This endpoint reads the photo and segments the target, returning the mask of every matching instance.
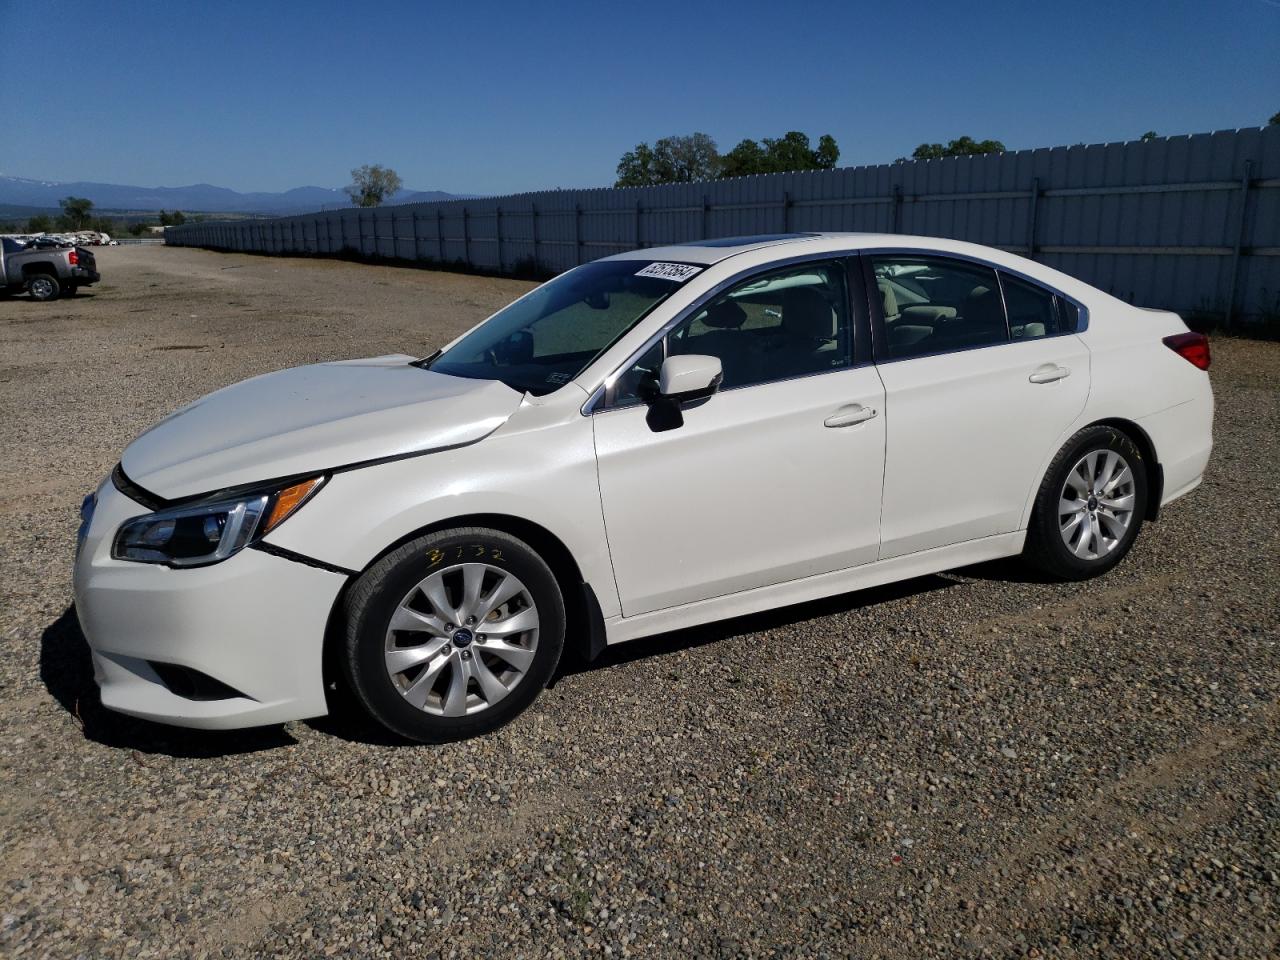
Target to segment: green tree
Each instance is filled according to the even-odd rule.
[[[1280,112],[1278,112],[1270,118],[1268,125],[1271,126],[1275,126],[1280,125]]]
[[[938,159],[946,157],[978,155],[1006,152],[1006,147],[1001,141],[989,139],[975,142],[970,136],[963,136],[951,141],[945,146],[939,143],[922,143],[912,153],[912,159]]]
[[[377,207],[402,188],[402,180],[395,171],[377,164],[366,165],[351,170],[352,184],[344,189],[354,205],[362,207]]]
[[[1153,130],[1149,130],[1141,135],[1139,139],[1142,142],[1149,142],[1158,139],[1159,136],[1157,132]]]
[[[28,233],[45,233],[51,231],[53,227],[53,223],[52,218],[46,215],[37,215],[29,219],[27,223],[26,229]]]
[[[839,157],[839,148],[834,138],[829,135],[820,137],[817,149],[812,149],[807,134],[791,130],[779,139],[765,138],[760,143],[746,138],[724,156],[720,176],[730,177],[769,173],[833,169]]]
[[[744,176],[767,171],[768,165],[767,151],[759,143],[751,139],[744,139],[723,157],[720,175],[724,177]]]
[[[90,199],[68,196],[60,201],[63,212],[63,217],[70,229],[75,230],[83,229],[93,207],[93,203]]]
[[[686,136],[673,136],[660,139],[651,147],[646,143],[639,143],[635,149],[624,154],[617,166],[615,187],[644,186],[666,183],[689,182],[713,179],[719,173],[721,161],[715,141],[706,133],[696,132]]]

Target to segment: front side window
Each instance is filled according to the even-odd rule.
[[[548,394],[574,379],[606,349],[702,268],[634,260],[600,261],[576,268],[542,285],[531,294],[504,309],[423,366],[436,372],[459,377],[502,381],[514,389],[536,395]]]
[[[843,266],[838,262],[819,262],[758,275],[726,291],[698,309],[617,378],[605,402],[612,406],[637,402],[655,387],[662,360],[673,355],[710,355],[720,359],[723,371],[722,390],[819,373],[852,366],[851,324],[845,294]]]
[[[887,353],[893,359],[960,350],[1009,341],[1009,333],[995,269],[948,258],[906,255],[874,255],[870,258],[883,314]]]

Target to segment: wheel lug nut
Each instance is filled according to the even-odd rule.
[[[466,618],[466,625],[472,625],[476,622],[476,618],[474,616],[470,616]]]
[[[475,637],[477,641],[483,641],[487,639],[485,634],[479,634]]]
[[[461,659],[466,660],[472,659],[472,655],[470,651],[464,649],[461,653]]]

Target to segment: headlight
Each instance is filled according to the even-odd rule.
[[[226,559],[267,534],[305,503],[323,484],[325,477],[319,476],[282,487],[260,487],[237,494],[218,493],[211,498],[164,509],[125,521],[116,535],[112,551],[112,558],[182,567],[211,564]]]

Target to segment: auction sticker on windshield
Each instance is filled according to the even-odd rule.
[[[636,276],[647,277],[652,277],[671,280],[675,282],[683,282],[701,271],[700,267],[686,264],[659,262],[654,262],[637,272]]]

